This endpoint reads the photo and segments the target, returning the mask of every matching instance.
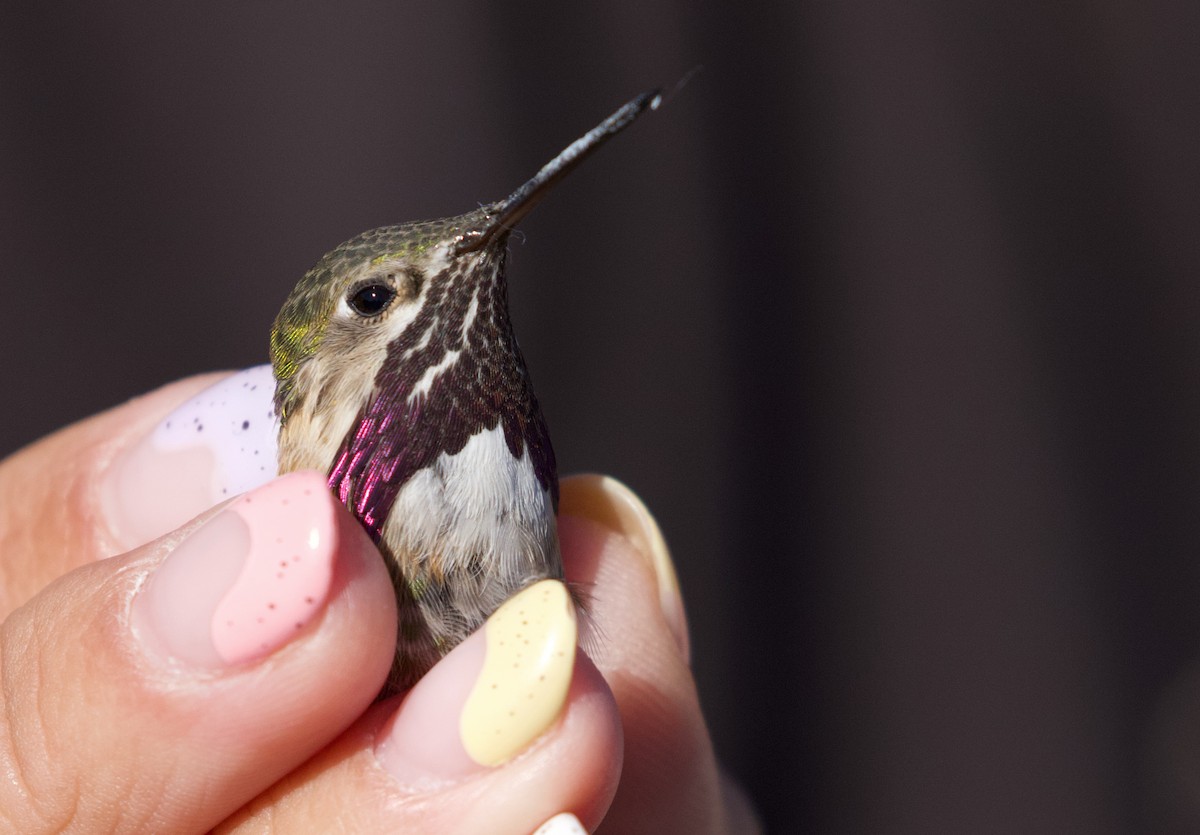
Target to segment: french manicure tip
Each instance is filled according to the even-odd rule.
[[[559,814],[548,820],[537,829],[533,835],[588,835],[587,831],[577,817],[571,813],[565,812]]]

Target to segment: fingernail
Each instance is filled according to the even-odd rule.
[[[438,663],[405,698],[375,751],[380,762],[398,781],[415,789],[457,779],[506,762],[528,747],[556,721],[565,705],[575,663],[577,629],[574,608],[566,587],[558,581],[544,579],[509,599],[475,632]]]
[[[243,664],[264,657],[288,642],[323,610],[330,591],[337,542],[335,502],[320,473],[300,472],[284,476],[240,497],[181,541],[151,575],[131,605],[134,630],[153,653],[194,668],[217,669]]]
[[[173,530],[219,502],[263,484],[275,476],[278,423],[272,408],[275,384],[270,365],[261,365],[233,374],[192,398],[167,415],[151,432],[122,453],[112,464],[100,488],[103,506],[112,536],[127,550]]]
[[[690,645],[686,615],[676,572],[667,545],[654,518],[639,498],[621,482],[608,476],[585,474],[566,478],[561,481],[559,515],[571,515],[591,520],[629,538],[652,565],[657,581],[660,607],[685,661],[690,662]]]
[[[548,820],[535,831],[532,835],[589,835],[577,817],[570,813],[561,813]]]

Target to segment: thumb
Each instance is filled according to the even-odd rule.
[[[0,831],[193,831],[209,829],[337,736],[371,703],[390,667],[396,626],[394,597],[384,564],[360,527],[329,493],[317,473],[296,473],[274,481],[136,552],[81,566],[45,588],[0,623],[0,774]]]

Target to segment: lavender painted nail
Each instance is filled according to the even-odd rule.
[[[273,406],[275,383],[270,365],[263,364],[233,374],[180,406],[157,426],[151,436],[151,442],[159,452],[173,452],[205,447],[214,454],[216,465],[211,474],[213,495],[221,497],[234,496],[263,484],[275,476],[279,425]]]
[[[169,532],[215,504],[266,483],[277,475],[277,440],[279,425],[273,406],[275,384],[270,365],[261,365],[233,374],[190,399],[164,418],[154,430],[128,450],[113,464],[104,486],[104,505],[111,530],[121,546],[129,549]]]

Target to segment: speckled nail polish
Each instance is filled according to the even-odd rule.
[[[189,667],[220,668],[249,663],[270,653],[287,643],[323,610],[331,586],[336,543],[335,501],[318,472],[303,472],[286,475],[239,498],[183,540],[149,578],[133,602],[132,625],[151,651]]]
[[[577,630],[574,608],[567,589],[560,581],[546,580],[530,586],[503,604],[482,627],[446,656],[410,691],[375,751],[381,763],[400,783],[416,788],[460,778],[504,763],[524,750],[555,723],[564,708],[575,665]]]
[[[121,454],[111,466],[102,485],[102,504],[112,533],[120,545],[129,549],[169,532],[215,504],[265,483],[276,476],[278,421],[272,406],[275,384],[270,365],[261,365],[233,374],[190,399],[164,418],[150,433]]]

